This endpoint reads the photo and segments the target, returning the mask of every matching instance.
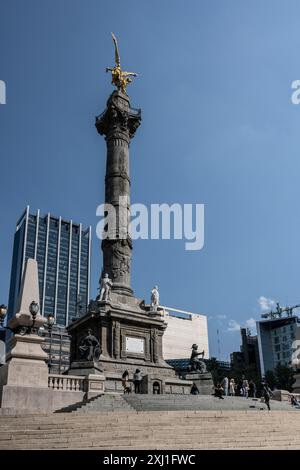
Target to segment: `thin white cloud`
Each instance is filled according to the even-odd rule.
[[[227,316],[223,314],[219,314],[221,315],[217,315],[217,318],[221,320],[223,320],[227,318]]]
[[[258,305],[259,303],[262,312],[265,312],[271,310],[276,306],[276,302],[273,299],[265,297],[266,296],[260,296],[258,300]]]
[[[240,331],[241,327],[241,325],[235,320],[231,319],[228,323],[227,331],[235,332]],[[253,318],[249,318],[251,319],[247,319],[245,323],[245,327],[251,329],[255,329],[256,327],[256,320]]]
[[[229,320],[227,331],[240,331],[241,326],[234,320]]]
[[[246,323],[246,327],[252,329],[252,328],[256,328],[256,320],[253,318],[251,318],[247,320]]]

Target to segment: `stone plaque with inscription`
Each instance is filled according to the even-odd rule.
[[[137,354],[143,354],[144,352],[144,339],[140,338],[132,337],[126,337],[126,352],[129,352]]]

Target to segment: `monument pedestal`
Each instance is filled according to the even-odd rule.
[[[194,383],[197,387],[200,395],[212,395],[214,392],[214,386],[211,373],[209,372],[204,373],[194,372],[190,372],[184,375],[185,379],[190,381]]]
[[[44,339],[35,334],[23,336],[17,334],[12,338],[13,348],[7,357],[8,362],[0,368],[0,407],[6,409],[47,410],[49,406],[50,392],[48,388],[48,368],[46,362],[47,358],[47,354],[42,350],[41,345]]]
[[[134,373],[138,368],[144,377],[142,389],[143,393],[171,393],[172,387],[166,387],[166,382],[178,385],[178,379],[181,383],[181,388],[186,389],[186,393],[190,392],[190,382],[180,381],[176,375],[175,370],[164,361],[162,355],[162,336],[167,325],[159,312],[149,312],[140,300],[134,297],[124,296],[111,292],[111,298],[109,302],[94,301],[90,303],[89,310],[87,314],[69,326],[68,331],[71,336],[71,364],[67,374],[85,376],[89,373],[105,375],[105,391],[110,392],[123,392],[122,381],[122,375],[126,369],[132,382]],[[98,339],[102,352],[98,363],[82,360],[80,356],[81,350],[80,346],[87,334],[88,330],[92,331],[92,336]]]
[[[44,341],[37,333],[38,328],[45,324],[47,320],[38,313],[39,291],[37,261],[28,258],[25,269],[20,293],[18,313],[9,321],[8,326],[14,334],[10,341],[10,350],[6,357],[6,364],[0,367],[0,406],[4,409],[19,409],[34,410],[39,409],[44,410],[49,408],[49,403],[50,395],[48,387],[48,368],[46,363],[48,356],[43,350],[41,346]]]
[[[90,374],[98,375],[102,375],[103,371],[103,368],[99,361],[73,361],[71,364],[70,368],[68,370],[68,375],[77,375],[86,376]]]

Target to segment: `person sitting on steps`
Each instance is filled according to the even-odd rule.
[[[220,399],[224,399],[223,395],[223,391],[224,391],[222,386],[220,382],[218,382],[216,388],[215,386],[215,391],[214,396],[219,398]]]

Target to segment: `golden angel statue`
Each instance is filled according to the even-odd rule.
[[[114,44],[115,50],[115,65],[113,68],[109,67],[106,68],[106,72],[110,71],[112,75],[112,84],[116,86],[118,90],[121,90],[125,95],[126,93],[126,88],[127,84],[131,83],[132,79],[129,77],[134,77],[138,75],[134,72],[130,72],[122,71],[121,67],[120,60],[118,45],[117,40],[114,34],[115,33],[111,33]]]

